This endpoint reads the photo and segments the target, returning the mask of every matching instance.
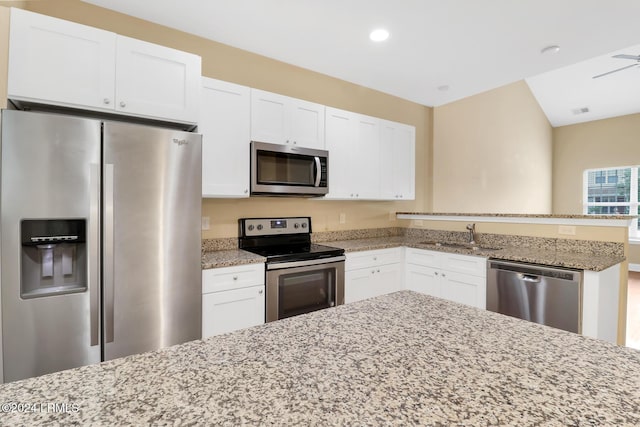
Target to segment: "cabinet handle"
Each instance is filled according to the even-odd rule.
[[[446,277],[446,276],[443,272],[442,277]]]
[[[289,144],[290,140],[286,140],[286,143]]]
[[[233,276],[233,280],[235,281],[238,280],[238,276]]]
[[[104,104],[106,105],[110,104],[110,99],[108,98],[104,98],[103,101]]]
[[[260,294],[263,294],[264,291],[261,289],[257,292]]]
[[[377,257],[373,257],[373,260],[376,261],[377,261]]]
[[[122,106],[122,108],[126,107],[126,103],[123,101],[122,100],[119,104],[121,108]]]
[[[377,272],[380,273],[380,269],[377,269]]]
[[[440,274],[437,272],[435,272],[434,275],[437,276]]]
[[[374,274],[375,274],[375,270],[372,270],[371,273]]]
[[[293,143],[295,146],[297,143],[297,141],[294,140]]]
[[[245,189],[244,192],[244,194],[247,194],[248,193],[248,189]]]
[[[356,194],[356,197],[359,197],[359,194]]]

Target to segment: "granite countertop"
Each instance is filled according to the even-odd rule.
[[[469,248],[439,246],[421,243],[426,239],[403,236],[397,236],[325,242],[330,245],[345,249],[346,252],[362,251],[397,247],[401,246],[445,252],[479,256],[498,259],[516,261],[594,271],[601,271],[625,260],[624,256],[612,254],[594,254],[526,247],[503,247],[499,249],[487,249],[473,250]]]
[[[413,215],[436,216],[452,216],[475,217],[489,217],[512,218],[546,218],[569,219],[588,219],[615,220],[619,219],[624,220],[633,219],[637,217],[636,215],[595,215],[573,214],[523,214],[491,213],[447,213],[425,212],[396,212],[397,215]]]
[[[287,319],[199,341],[0,386],[0,402],[47,405],[56,403],[67,411],[17,412],[4,405],[1,423],[5,425],[245,425],[508,425],[527,426],[550,425],[640,425],[640,352],[570,333],[408,291],[404,291]]]
[[[203,252],[201,260],[202,265],[202,269],[207,269],[225,267],[257,263],[265,263],[266,258],[253,253],[238,249],[229,249],[227,250],[219,250]]]

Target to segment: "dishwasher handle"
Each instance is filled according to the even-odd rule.
[[[524,282],[539,283],[541,282],[541,276],[522,273],[517,273],[517,277]]]

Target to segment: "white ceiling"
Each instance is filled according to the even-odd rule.
[[[614,111],[620,99],[611,97],[613,87],[620,87],[619,92],[640,94],[640,72],[635,68],[594,80],[590,76],[621,66],[620,59],[611,60],[611,67],[599,58],[591,65],[585,62],[572,68],[567,66],[613,52],[640,54],[636,47],[640,40],[640,0],[298,0],[83,0],[88,2],[358,84],[429,106],[438,106],[532,76],[547,73],[527,80],[552,124],[569,124],[571,118],[584,120],[587,115],[568,117],[565,110],[587,105],[594,112]],[[369,32],[376,27],[386,27],[392,35],[386,42],[375,44],[368,39]],[[557,54],[541,55],[541,49],[553,44],[562,46]],[[559,69],[557,81],[548,71]],[[637,104],[634,111],[625,108],[623,114],[640,111]],[[447,91],[437,90],[443,85],[450,87]],[[630,52],[624,48],[636,45]]]

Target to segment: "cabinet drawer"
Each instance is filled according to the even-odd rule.
[[[250,286],[263,285],[265,284],[264,264],[250,264],[238,266],[228,267],[203,270],[203,294],[228,290],[245,288]]]
[[[435,268],[440,268],[442,265],[441,258],[444,254],[440,252],[411,248],[407,248],[406,257],[406,263],[411,264]]]
[[[203,338],[263,324],[265,320],[265,304],[264,285],[207,294],[202,297],[202,334]]]
[[[347,253],[346,257],[345,270],[348,271],[363,268],[398,263],[401,261],[401,248],[393,248],[387,249],[366,251],[351,253]]]
[[[466,274],[481,277],[486,277],[486,267],[487,259],[482,257],[453,254],[444,254],[441,259],[441,265],[444,270]]]

